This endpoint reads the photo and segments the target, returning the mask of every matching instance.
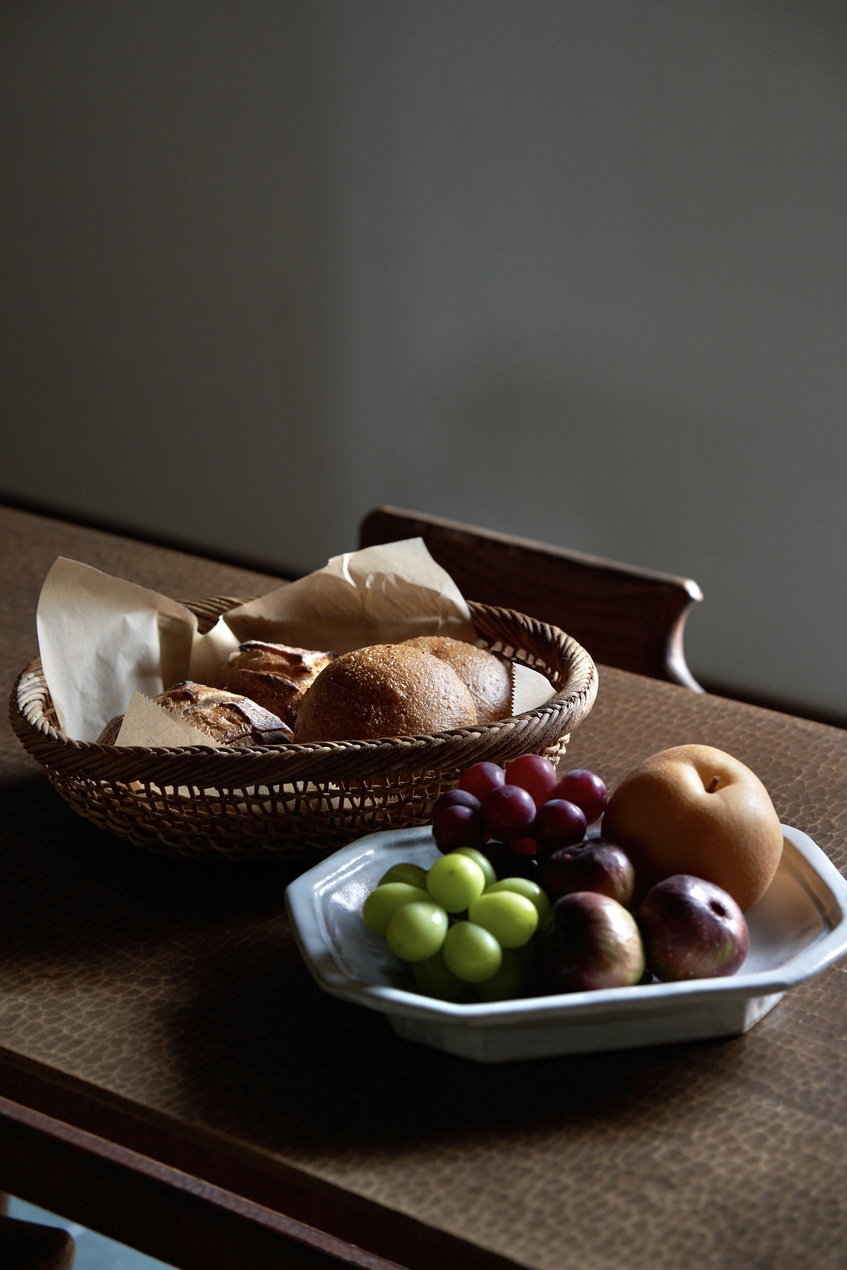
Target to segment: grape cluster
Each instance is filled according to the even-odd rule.
[[[524,754],[504,766],[490,762],[478,762],[462,772],[456,788],[440,795],[433,808],[433,838],[440,851],[449,852],[458,847],[471,845],[485,853],[500,877],[517,875],[539,880],[542,861],[560,850],[583,842],[588,826],[600,819],[607,803],[607,789],[600,777],[586,769],[574,769],[560,778],[553,763],[540,754]]]
[[[440,856],[428,870],[411,863],[399,863],[391,867],[364,901],[362,916],[370,932],[383,938],[394,955],[410,965],[416,986],[423,993],[452,1001],[490,1001],[520,996],[527,982],[532,959],[531,942],[551,906],[541,886],[524,877],[498,879],[490,860],[474,847],[463,847]]]
[[[587,826],[600,818],[606,803],[606,786],[594,773],[580,768],[560,778],[553,763],[539,754],[524,754],[504,767],[491,762],[479,762],[463,771],[456,788],[441,794],[433,809],[433,839],[441,854],[428,870],[411,863],[393,864],[364,902],[362,913],[367,929],[384,939],[396,957],[410,967],[418,991],[450,1001],[491,1001],[518,997],[532,990],[536,937],[549,916],[551,903],[539,871],[541,861],[584,839]]]

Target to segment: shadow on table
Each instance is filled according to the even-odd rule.
[[[383,1015],[330,997],[313,983],[290,939],[271,920],[261,943],[222,949],[206,967],[190,1007],[173,1019],[172,1037],[204,1121],[214,1120],[223,1130],[280,1151],[306,1149],[337,1158],[340,1153],[412,1142],[423,1144],[461,1139],[465,1150],[475,1135],[609,1122],[616,1127],[648,1118],[654,1127],[663,1103],[679,1105],[679,1096],[692,1097],[715,1080],[718,1062],[721,1080],[743,1060],[744,1042],[714,1042],[496,1064],[478,1063],[398,1038]],[[202,1071],[193,1065],[198,1052],[209,1058]]]
[[[284,886],[303,867],[274,864],[205,865],[157,856],[97,829],[64,805],[42,776],[0,788],[0,816],[9,841],[30,846],[0,852],[0,889],[10,902],[0,929],[0,984],[48,982],[59,998],[64,989],[90,985],[119,1004],[118,1016],[158,1037],[161,1069],[156,1078],[166,1096],[172,1081],[184,1115],[283,1154],[306,1150],[332,1156],[405,1142],[470,1142],[505,1129],[636,1123],[645,1115],[655,1127],[657,1109],[695,1096],[743,1064],[745,1041],[715,1042],[490,1065],[467,1060],[397,1038],[383,1015],[330,998],[313,983],[297,951],[284,916]],[[117,1080],[132,1086],[132,1053],[96,1014],[78,1022],[81,1041],[114,1047]]]

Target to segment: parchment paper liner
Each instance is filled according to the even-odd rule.
[[[125,718],[116,744],[124,746],[218,746],[211,737],[171,715],[149,699],[183,679],[214,684],[218,669],[240,642],[255,639],[342,652],[369,644],[397,641],[421,634],[440,634],[478,643],[466,601],[448,574],[432,559],[421,538],[414,538],[333,557],[323,569],[225,612],[208,632],[201,635],[196,615],[178,601],[75,561],[59,558],[48,573],[39,599],[37,622],[40,657],[58,722],[69,739],[96,741],[106,723],[121,713]],[[529,667],[513,667],[513,712],[535,708],[553,694],[550,684]]]

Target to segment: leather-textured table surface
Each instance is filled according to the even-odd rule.
[[[837,965],[794,990],[747,1035],[733,1039],[488,1066],[397,1039],[382,1016],[330,999],[312,983],[293,945],[284,914],[285,867],[274,865],[205,866],[159,858],[99,831],[64,807],[5,723],[0,750],[0,1093],[189,1171],[405,1265],[527,1266],[538,1270],[709,1267],[843,1267],[847,1262],[847,973]],[[593,766],[613,785],[639,758],[667,745],[701,740],[727,749],[759,772],[783,820],[810,834],[841,870],[847,862],[847,733],[601,667],[598,704],[571,741],[567,764]],[[68,555],[175,597],[254,593],[268,588],[267,577],[7,508],[0,510],[2,672],[7,688],[36,651],[34,613],[41,581],[57,554]]]

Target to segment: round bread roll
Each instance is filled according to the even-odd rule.
[[[476,725],[478,718],[472,694],[453,669],[429,652],[402,644],[372,645],[339,655],[325,668],[303,696],[294,727],[294,739],[298,742],[365,740],[404,735],[424,735],[449,729]]]
[[[455,671],[468,688],[475,702],[479,723],[484,724],[494,722],[512,716],[512,678],[508,666],[492,652],[469,643],[444,636],[418,636],[404,642],[408,645],[427,651],[452,666]]]

